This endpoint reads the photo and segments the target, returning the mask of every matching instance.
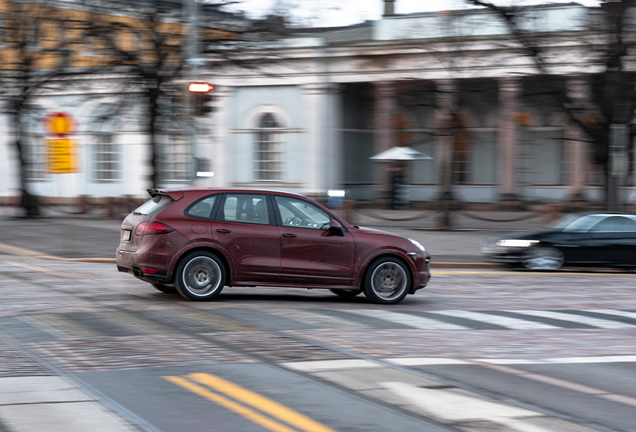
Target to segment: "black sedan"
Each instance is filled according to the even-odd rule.
[[[482,245],[482,251],[487,261],[512,264],[522,264],[526,269],[541,270],[553,270],[566,266],[599,266],[636,267],[636,215],[617,213],[595,213],[597,214],[573,215],[565,216],[549,226],[543,231],[530,233],[512,234],[490,239]]]

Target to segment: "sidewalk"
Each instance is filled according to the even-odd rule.
[[[433,267],[450,266],[489,266],[481,258],[480,244],[490,236],[508,232],[533,230],[541,228],[543,221],[540,214],[515,212],[474,212],[452,213],[453,230],[436,230],[440,214],[432,211],[404,210],[360,210],[348,215],[353,224],[386,230],[418,241],[425,246],[432,257]],[[115,263],[115,251],[119,243],[120,227],[123,217],[110,219],[93,215],[75,215],[68,213],[47,211],[42,217],[30,219],[0,214],[0,250],[12,254],[38,256],[50,259],[62,259],[110,263]]]

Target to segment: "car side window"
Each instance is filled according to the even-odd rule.
[[[633,219],[622,216],[611,216],[599,222],[590,229],[590,231],[595,232],[632,232],[636,231],[636,223]]]
[[[200,218],[209,219],[211,216],[211,212],[217,199],[217,195],[213,195],[204,198],[196,202],[192,205],[186,209],[185,214],[190,217],[196,218]]]
[[[297,199],[292,197],[276,196],[276,203],[281,217],[282,225],[289,227],[298,227],[316,229],[328,229],[331,225],[331,216],[321,209],[314,205],[301,199]]]
[[[221,214],[220,219],[227,221],[261,224],[269,224],[270,220],[267,205],[266,195],[257,194],[227,194],[225,200]]]

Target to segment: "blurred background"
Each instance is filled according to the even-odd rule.
[[[40,1],[1,2],[1,35],[0,204],[4,215],[39,216],[46,210],[115,216],[129,211],[147,198],[146,188],[193,186],[275,188],[308,195],[336,208],[440,211],[440,227],[452,225],[451,212],[502,210],[553,214],[583,210],[629,211],[636,200],[633,156],[635,61],[630,45],[636,34],[636,1],[563,2],[451,0],[445,1],[371,0],[347,2],[296,0],[254,0],[235,2],[181,0],[73,1]]]

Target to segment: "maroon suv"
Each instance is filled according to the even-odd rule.
[[[352,226],[316,202],[296,194],[261,190],[202,188],[148,189],[152,198],[125,218],[121,227],[121,240],[117,252],[117,264],[119,271],[130,273],[164,292],[176,291],[185,298],[195,300],[209,300],[219,295],[224,286],[265,286],[326,288],[343,297],[353,297],[363,292],[370,301],[385,304],[397,304],[408,294],[425,287],[430,278],[429,255],[418,242],[386,232]]]

